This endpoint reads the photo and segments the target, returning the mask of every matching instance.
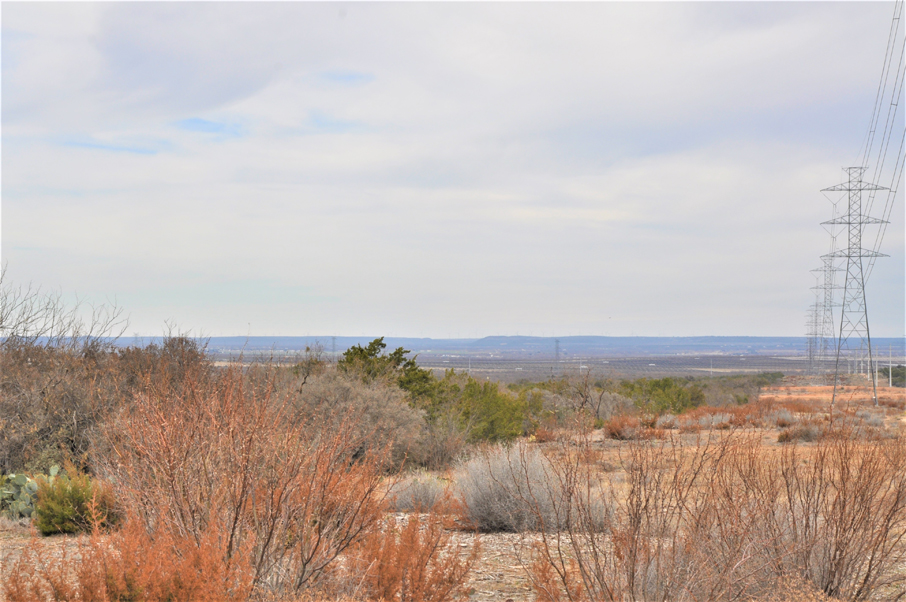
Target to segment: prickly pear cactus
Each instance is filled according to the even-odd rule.
[[[38,483],[24,474],[11,474],[0,478],[0,513],[8,518],[15,519],[22,517],[31,517],[37,497]]]
[[[38,481],[23,474],[9,474],[0,477],[0,515],[14,520],[22,517],[31,518],[37,499]],[[50,470],[48,475],[38,475],[35,479],[43,479],[52,483],[61,469],[57,466],[53,466]]]

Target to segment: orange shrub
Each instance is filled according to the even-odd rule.
[[[228,561],[222,556],[222,545],[214,535],[208,535],[197,541],[186,537],[179,538],[164,532],[153,538],[138,520],[130,518],[121,530],[103,539],[96,529],[91,538],[78,543],[76,558],[63,546],[55,558],[46,540],[35,540],[23,553],[13,567],[3,587],[7,602],[95,602],[127,600],[139,602],[164,602],[174,600],[190,602],[237,602],[247,600],[251,593],[254,575],[249,555],[243,555]]]
[[[152,387],[136,398],[131,409],[107,428],[108,461],[98,469],[117,485],[119,498],[145,526],[153,538],[185,545],[208,540],[227,566],[246,555],[252,559],[255,586],[269,591],[298,591],[308,586],[347,548],[371,530],[380,518],[383,451],[368,448],[362,436],[356,436],[351,415],[327,427],[301,419],[293,410],[291,399],[275,395],[267,370],[243,374],[238,368],[230,368],[213,380],[195,380],[190,373],[181,380],[179,390]]]
[[[459,547],[453,544],[451,533],[445,530],[442,517],[434,514],[409,514],[402,527],[395,525],[393,519],[387,519],[382,530],[374,530],[351,552],[346,574],[346,581],[357,583],[363,598],[388,602],[443,602],[468,597],[464,587],[467,576],[480,551],[478,541],[474,541],[469,551],[464,555]]]
[[[539,426],[534,433],[535,441],[539,443],[547,443],[555,441],[558,439],[558,433],[554,429],[543,426]]]
[[[610,477],[585,469],[580,450],[567,446],[552,462],[554,474],[563,487],[574,520],[565,521],[561,532],[540,532],[525,563],[539,600],[581,602],[592,600],[816,600],[828,598],[845,600],[896,599],[906,584],[902,568],[906,552],[906,438],[864,440],[843,424],[805,449],[792,443],[780,449],[763,446],[760,433],[735,433],[720,437],[702,437],[690,445],[675,439],[659,444],[628,442],[620,450],[626,478],[617,486]]]
[[[619,440],[629,440],[637,438],[640,427],[640,420],[636,417],[625,415],[618,415],[605,422],[604,429],[605,433],[608,438]]]

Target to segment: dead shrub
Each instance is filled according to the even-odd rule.
[[[560,485],[548,459],[535,447],[531,447],[523,443],[518,443],[508,447],[496,446],[485,449],[457,469],[455,480],[457,492],[462,501],[468,523],[480,531],[489,532],[501,531],[517,532],[560,528],[562,517],[557,508],[563,503]]]
[[[638,438],[640,428],[641,428],[640,420],[636,417],[627,415],[621,415],[612,418],[605,422],[604,429],[606,436],[611,439],[620,440],[630,440]]]
[[[384,454],[364,445],[349,416],[328,432],[299,418],[289,396],[277,396],[265,373],[250,378],[234,366],[212,380],[197,382],[189,374],[179,390],[150,386],[106,429],[106,444],[110,452],[98,469],[116,487],[121,503],[135,514],[153,538],[168,538],[181,544],[211,540],[227,566],[248,554],[253,568],[253,582],[257,589],[281,592],[301,590],[317,579],[331,562],[372,528],[379,519],[382,499],[379,493]]]
[[[96,529],[91,538],[80,542],[74,555],[63,547],[54,555],[45,541],[36,540],[25,550],[13,567],[4,585],[7,602],[77,602],[123,600],[150,602],[181,600],[196,602],[245,601],[251,595],[254,573],[249,556],[239,555],[227,562],[222,553],[222,543],[210,533],[198,540],[188,537],[180,538],[163,531],[152,537],[141,523],[132,516],[120,530],[102,539]]]
[[[523,558],[540,600],[678,600],[767,599],[791,582],[806,584],[802,599],[867,600],[878,594],[900,596],[906,587],[906,576],[899,567],[906,557],[906,440],[859,440],[839,430],[830,432],[808,449],[790,443],[777,453],[762,446],[758,435],[733,434],[708,438],[686,447],[673,440],[658,444],[630,441],[623,450],[626,481],[618,486],[602,475],[583,470],[578,451],[566,446],[551,464],[574,516],[558,534],[542,533],[531,558]],[[597,509],[587,503],[586,491],[596,488],[605,494],[596,498]]]
[[[445,530],[442,518],[432,514],[411,514],[402,521],[402,526],[392,519],[384,521],[383,528],[373,531],[350,551],[347,564],[340,576],[342,581],[356,586],[355,597],[361,599],[406,602],[443,602],[466,598],[465,582],[469,572],[479,555],[480,548],[476,538],[467,552],[453,543],[451,533]]]

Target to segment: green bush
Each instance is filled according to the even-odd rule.
[[[620,394],[632,399],[636,406],[643,411],[657,415],[668,413],[677,414],[703,404],[705,400],[705,396],[701,387],[687,380],[667,377],[660,379],[648,379],[644,378],[633,381],[622,381]]]
[[[883,386],[890,383],[895,387],[906,387],[906,366],[900,365],[891,367],[882,367],[880,370],[880,380],[879,385]],[[890,374],[892,371],[892,379]]]
[[[113,496],[110,488],[92,479],[87,475],[72,471],[74,476],[60,475],[55,478],[44,478],[38,479],[37,501],[34,513],[35,526],[44,535],[60,533],[73,533],[90,530],[94,525],[103,526],[114,523],[116,519]]]
[[[387,378],[396,381],[399,387],[415,398],[431,394],[436,381],[431,371],[419,368],[414,358],[408,359],[404,356],[411,352],[400,347],[389,354],[383,354],[386,345],[381,337],[372,341],[365,347],[356,345],[349,348],[337,365],[340,371],[358,375],[366,382]]]

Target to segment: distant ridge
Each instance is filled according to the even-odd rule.
[[[805,353],[807,337],[757,337],[753,336],[629,337],[587,336],[543,337],[525,336],[488,336],[476,339],[448,339],[385,337],[384,342],[390,350],[401,347],[422,355],[438,355],[450,353],[463,353],[502,356],[554,356],[555,341],[559,341],[560,353],[564,356],[635,356],[691,354],[766,355],[801,355]],[[299,352],[318,344],[326,353],[331,351],[333,337],[328,336],[212,337],[207,339],[208,349],[215,353],[264,352]],[[880,359],[886,357],[891,346],[894,354],[902,357],[906,351],[906,339],[901,338],[877,338],[872,341]],[[335,339],[336,351],[340,353],[355,345],[366,345],[378,336],[347,337],[338,335]],[[122,346],[160,342],[161,336],[135,339],[125,337],[118,342]]]

